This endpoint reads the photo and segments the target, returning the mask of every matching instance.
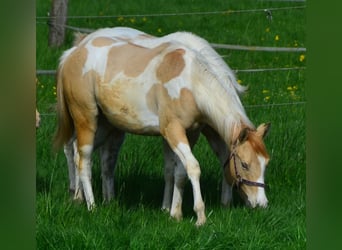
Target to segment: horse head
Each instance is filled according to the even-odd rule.
[[[266,207],[268,202],[265,192],[265,188],[264,177],[265,169],[269,160],[269,156],[264,145],[263,140],[267,133],[270,127],[270,124],[261,124],[256,130],[245,128],[241,129],[239,135],[232,145],[230,155],[225,165],[225,175],[227,182],[231,185],[237,186],[239,194],[244,200],[247,205],[254,208],[255,206]]]

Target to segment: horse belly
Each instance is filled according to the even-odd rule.
[[[103,112],[107,118],[114,126],[131,133],[155,135],[159,133],[159,117],[148,107],[146,98],[145,89],[143,85],[124,83],[126,84],[117,83],[115,84],[100,84],[98,90],[97,99]]]

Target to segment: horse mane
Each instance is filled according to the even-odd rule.
[[[211,69],[217,76],[225,89],[229,92],[233,89],[239,94],[243,94],[248,88],[239,84],[236,79],[235,74],[225,62],[222,58],[212,47],[206,40],[192,33],[188,32],[176,32],[165,37],[174,36],[188,47],[198,52],[205,57]]]
[[[218,71],[213,68],[210,60],[202,54],[192,50],[195,57],[193,63],[196,73],[198,81],[207,86],[203,88],[196,88],[196,94],[199,98],[197,103],[199,107],[209,119],[210,125],[214,127],[223,139],[229,144],[233,139],[235,133],[245,126],[255,130],[254,126],[247,116],[244,108],[241,102],[237,91],[233,86],[230,79],[227,75],[224,76],[218,75]],[[209,96],[218,100],[222,100],[222,104],[218,106],[211,103],[202,98],[204,96]],[[222,80],[226,77],[225,81]],[[218,96],[213,96],[213,94]]]

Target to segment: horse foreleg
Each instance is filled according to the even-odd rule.
[[[108,136],[105,142],[101,148],[100,147],[101,169],[102,185],[102,189],[103,197],[104,201],[109,201],[114,198],[115,193],[114,190],[114,175],[117,158],[119,154],[120,148],[124,140],[124,133],[120,131],[115,130]]]
[[[232,188],[228,183],[225,176],[224,165],[229,156],[229,150],[226,144],[218,134],[211,127],[207,126],[206,125],[202,131],[203,134],[206,138],[209,144],[221,163],[222,169],[222,176],[223,174],[222,182],[221,203],[225,206],[229,206],[232,200]]]
[[[170,211],[170,209],[175,202],[179,203],[179,199],[182,199],[182,195],[179,194],[183,194],[183,189],[185,181],[181,180],[186,178],[186,173],[182,174],[178,169],[177,177],[178,179],[178,183],[184,183],[181,185],[174,186],[174,181],[175,177],[174,175],[176,174],[175,169],[179,167],[181,170],[185,168],[184,167],[176,154],[174,153],[165,140],[164,141],[164,174],[165,184],[163,200],[162,206],[162,210]],[[187,135],[191,148],[195,145],[199,137],[200,131],[200,127],[199,129],[188,131]],[[173,195],[173,189],[177,189],[179,195],[175,195],[175,199],[177,199],[177,202],[174,199],[170,200]],[[181,217],[181,209],[180,214],[179,220]],[[178,206],[173,205],[174,208]]]
[[[194,204],[194,210],[197,214],[197,218],[196,225],[198,226],[204,224],[206,220],[205,212],[205,206],[202,197],[200,188],[200,184],[199,180],[201,171],[200,170],[199,163],[193,155],[184,129],[176,120],[167,124],[162,132],[163,136],[168,142],[173,151],[175,152],[184,166],[187,174],[191,182],[193,190]],[[171,206],[181,209],[181,204],[176,204],[176,203]],[[177,174],[175,174],[175,184],[177,185],[178,180]],[[174,214],[171,207],[171,216]],[[178,183],[181,185],[183,183]]]

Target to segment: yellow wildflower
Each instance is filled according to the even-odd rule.
[[[299,58],[299,61],[302,62],[305,60],[305,55],[303,54],[301,54]]]
[[[293,91],[293,92],[297,90],[298,88],[298,86],[296,85],[292,85],[294,86],[288,86],[287,89],[289,91]]]
[[[238,79],[237,82],[241,85],[242,84],[242,80]]]
[[[263,91],[262,89],[262,93],[265,94],[269,93],[269,90],[264,89]]]
[[[266,101],[269,101],[270,97],[271,96],[268,96],[264,97],[265,102]]]
[[[275,41],[278,41],[279,39],[279,35],[276,35],[275,37]]]
[[[159,33],[163,32],[162,31],[161,27],[160,29],[159,27],[157,31],[159,32],[157,33]]]
[[[269,32],[270,30],[270,28],[268,26],[265,31],[265,32]]]

